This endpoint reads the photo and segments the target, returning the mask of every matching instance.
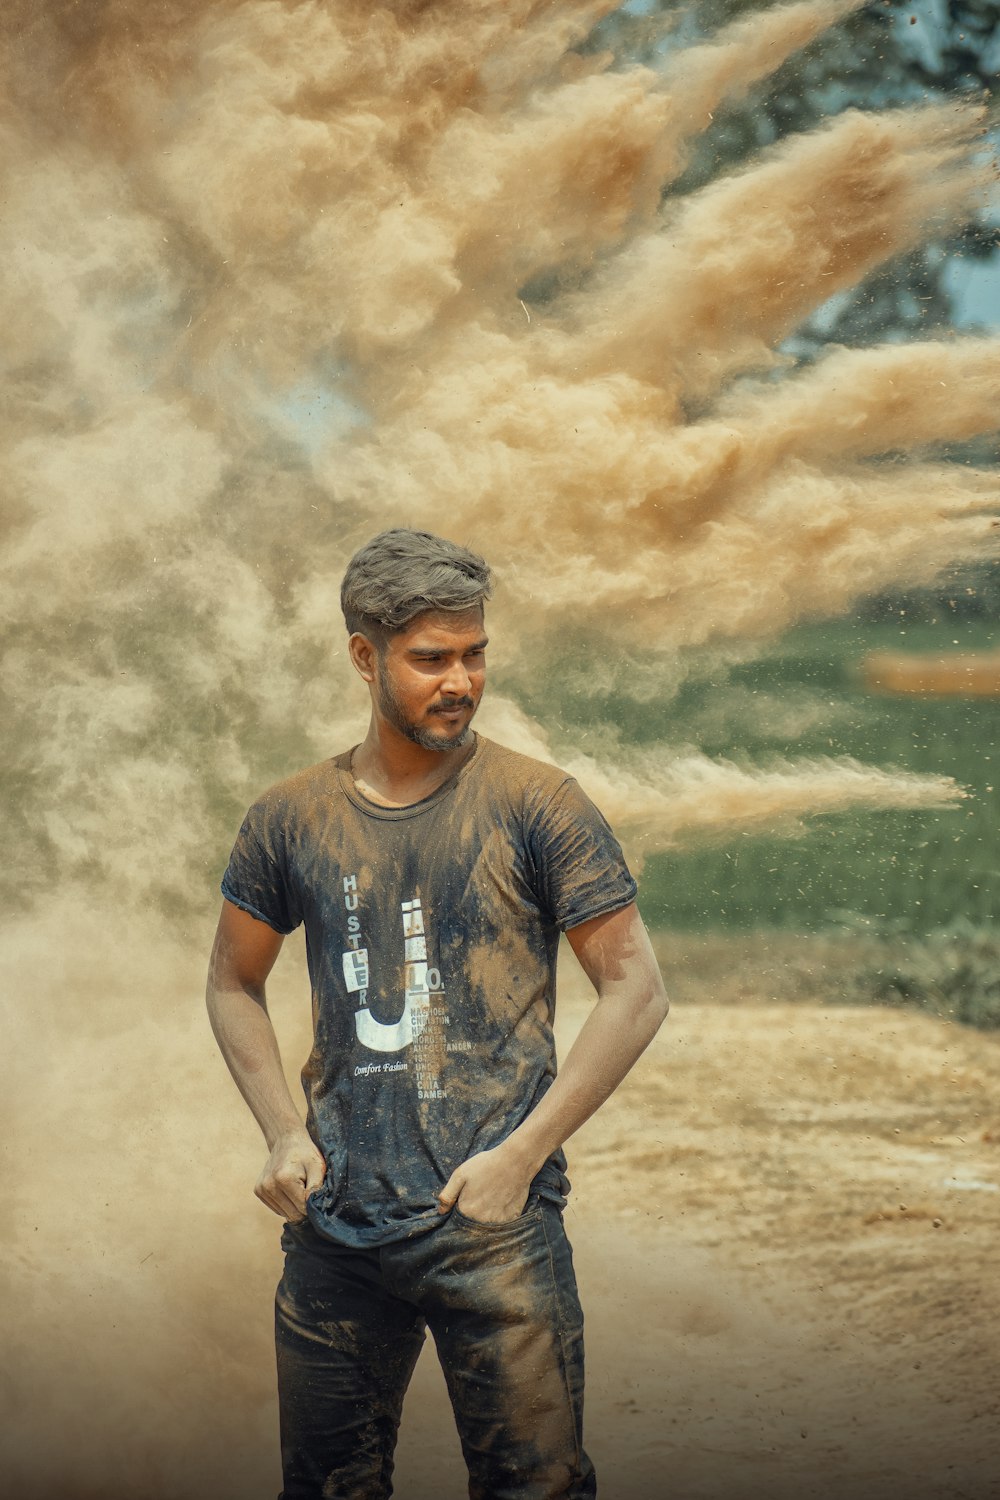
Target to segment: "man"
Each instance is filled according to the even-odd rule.
[[[284,1220],[285,1271],[275,1299],[284,1500],[324,1497],[377,1500],[390,1495],[394,1445],[404,1393],[428,1326],[447,1380],[475,1500],[594,1496],[594,1470],[582,1446],[582,1318],[561,1211],[568,1190],[562,1144],[612,1092],[661,1025],[668,1005],[621,850],[602,816],[564,772],[497,746],[470,730],[485,683],[484,602],[491,593],[490,570],[479,556],[427,533],[397,529],[377,535],[350,560],[341,593],[353,665],[370,690],[372,721],[360,746],[274,786],[249,809],[221,886],[225,898],[211,964],[207,999],[216,1038],[270,1150],[255,1193]],[[286,934],[304,921],[313,998],[314,1044],[302,1076],[308,1105],[305,1127],[286,1085],[265,1001],[265,982]],[[561,929],[594,985],[598,999],[557,1077],[552,1034],[556,951]]]

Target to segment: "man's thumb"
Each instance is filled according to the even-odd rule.
[[[308,1196],[322,1186],[326,1175],[326,1163],[321,1157],[310,1157],[306,1164],[305,1189],[305,1195]]]
[[[456,1169],[438,1194],[439,1212],[446,1213],[452,1208],[457,1200],[464,1182],[460,1169]]]

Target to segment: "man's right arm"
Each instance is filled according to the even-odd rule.
[[[265,983],[284,941],[280,933],[227,900],[223,904],[210,963],[207,988],[207,1005],[214,1034],[236,1084],[261,1128],[270,1154],[253,1191],[274,1212],[293,1222],[304,1219],[306,1197],[323,1183],[326,1167],[322,1156],[308,1134],[288,1088],[266,1002]]]

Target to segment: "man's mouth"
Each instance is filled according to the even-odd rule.
[[[453,703],[438,705],[432,708],[430,712],[446,718],[457,718],[467,710],[473,707],[472,699],[464,698]]]

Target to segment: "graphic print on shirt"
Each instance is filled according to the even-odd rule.
[[[442,1099],[447,1096],[440,1079],[440,1063],[445,1051],[445,1028],[448,1022],[439,970],[428,967],[424,915],[420,897],[401,902],[404,1002],[402,1013],[397,1022],[380,1022],[367,1006],[370,977],[369,954],[362,935],[356,875],[343,879],[344,904],[348,914],[347,948],[342,955],[343,976],[348,993],[356,995],[359,1008],[354,1011],[357,1038],[369,1050],[388,1054],[412,1046],[419,1099]],[[407,1069],[406,1063],[384,1064],[364,1064],[354,1069],[355,1077]]]

